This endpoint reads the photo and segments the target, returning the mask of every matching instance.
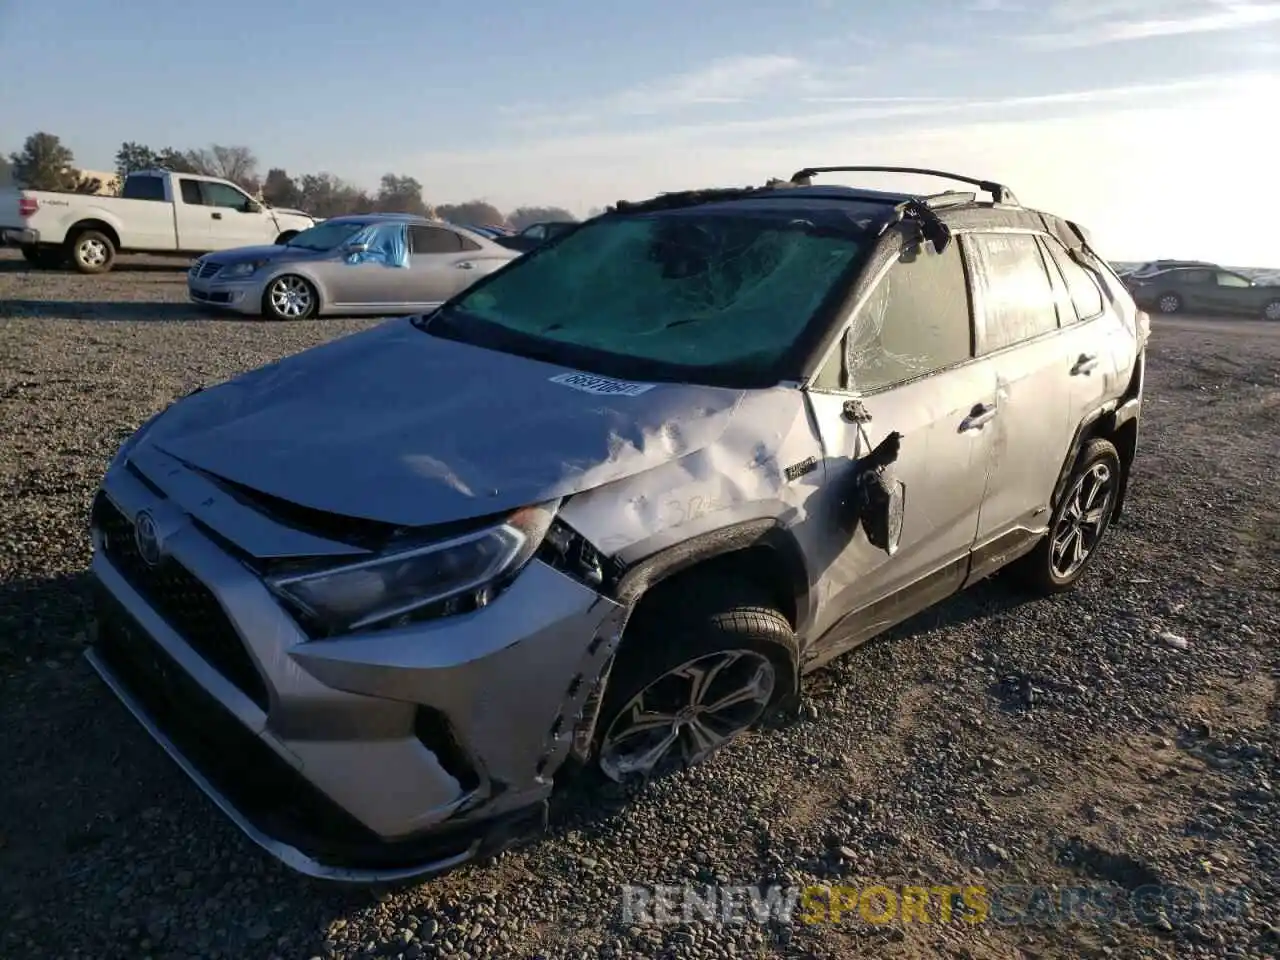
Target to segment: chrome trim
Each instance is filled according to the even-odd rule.
[[[239,811],[181,752],[150,717],[95,651],[88,649],[84,655],[92,667],[133,716],[168,755],[245,835],[261,848],[293,870],[317,879],[363,883],[397,881],[450,870],[475,858],[482,840],[476,839],[462,854],[417,866],[394,869],[360,869],[331,866],[319,862],[291,846],[265,834],[245,818]]]

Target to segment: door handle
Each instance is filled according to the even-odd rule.
[[[211,218],[217,220],[222,219],[222,213],[218,212],[211,213]]]
[[[474,269],[475,265],[472,261],[462,261],[455,264],[456,268],[464,270],[469,270]]]
[[[968,416],[960,422],[959,432],[966,432],[972,430],[979,429],[997,415],[997,409],[996,405],[976,404],[971,410]]]
[[[1096,355],[1084,354],[1080,354],[1070,372],[1073,376],[1082,374],[1087,375],[1098,365],[1098,359]]]

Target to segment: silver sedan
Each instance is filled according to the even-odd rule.
[[[294,236],[287,244],[233,249],[203,256],[194,262],[188,274],[188,296],[195,303],[278,320],[299,320],[325,314],[378,315],[416,312],[434,307],[520,255],[482,235],[451,224],[410,215],[372,214],[331,218]]]

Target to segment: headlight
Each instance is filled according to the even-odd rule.
[[[431,605],[467,601],[477,607],[487,604],[495,592],[526,565],[543,541],[558,506],[558,501],[516,511],[502,523],[464,536],[383,555],[375,559],[311,573],[286,575],[269,579],[269,587],[287,603],[335,634],[400,620]]]
[[[219,272],[219,279],[235,279],[250,276],[264,265],[267,261],[249,261],[230,265],[222,268]]]

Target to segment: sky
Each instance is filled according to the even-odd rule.
[[[1280,96],[1280,0],[694,0],[386,1],[364,4],[341,0],[225,0],[215,5],[178,0],[0,0],[0,150],[15,150],[30,131],[59,134],[83,168],[107,171],[122,140],[186,148],[218,143],[250,146],[262,164],[297,173],[327,171],[371,189],[386,171],[414,176],[433,204],[483,198],[506,210],[522,204],[561,204],[581,216],[591,207],[681,188],[751,184],[816,165],[885,164],[947,169],[1008,183],[1023,202],[1081,221],[1110,259],[1205,258],[1240,266],[1280,266],[1280,197],[1275,124]],[[877,188],[945,189],[942,181],[868,175],[858,182]]]

